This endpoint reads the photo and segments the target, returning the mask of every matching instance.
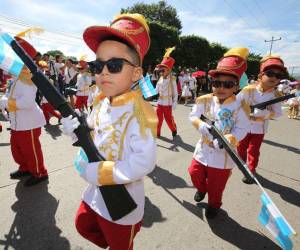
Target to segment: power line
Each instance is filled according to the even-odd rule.
[[[29,24],[22,20],[9,17],[5,15],[1,14],[0,15],[0,19],[8,20],[7,21],[7,22],[23,26],[28,27],[38,26],[42,26],[43,25],[35,24]],[[52,33],[59,34],[68,37],[73,37],[71,38],[82,40],[82,37],[73,34],[67,33],[63,31],[57,30],[48,30]]]
[[[263,9],[257,0],[254,0],[254,2],[260,11],[261,11],[263,17],[264,15],[265,19],[269,26],[271,30],[273,30],[272,26],[267,15],[265,13]]]
[[[78,41],[74,41],[74,39],[73,38],[66,35],[61,34],[53,32],[45,31],[44,35],[45,34],[49,33],[51,35],[57,35],[61,36],[59,39],[57,36],[54,38],[49,37],[45,38],[46,37],[42,38],[43,34],[39,36],[39,39],[41,40],[52,41],[50,40],[57,42],[63,43],[69,45],[76,45],[80,44],[77,42],[83,41],[83,39],[75,39]],[[33,27],[31,26],[20,23],[16,23],[11,21],[5,20],[4,22],[2,21],[5,24],[10,23],[8,24],[12,24],[26,28],[29,27]],[[0,18],[0,22],[1,24],[1,20]],[[73,41],[71,40],[69,39],[73,39]],[[17,34],[17,33],[18,32],[14,33]],[[61,38],[62,36],[64,38]]]
[[[236,13],[234,14],[238,15],[245,24],[250,27],[252,25],[249,25],[247,21],[246,21],[242,15],[240,15],[238,11],[230,4],[229,3],[227,0],[222,0]]]
[[[263,28],[266,26],[260,22],[257,18],[255,14],[252,12],[251,8],[248,7],[244,1],[242,3],[246,8],[252,17],[253,17],[257,24],[258,24]]]

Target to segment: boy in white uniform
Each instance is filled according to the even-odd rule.
[[[203,200],[207,192],[208,194],[208,206],[206,210],[206,217],[210,219],[214,218],[217,214],[222,204],[222,195],[228,179],[235,164],[224,149],[221,149],[217,139],[213,139],[209,131],[210,126],[201,120],[199,116],[204,115],[213,121],[233,147],[237,147],[239,141],[244,138],[247,132],[249,123],[246,107],[239,104],[234,93],[238,88],[240,78],[247,68],[247,64],[246,59],[249,51],[245,48],[234,48],[227,52],[219,62],[216,70],[209,71],[209,74],[212,78],[213,93],[197,98],[196,103],[193,107],[189,117],[190,121],[201,134],[202,136],[197,145],[194,154],[192,162],[188,170],[191,176],[192,181],[197,190],[194,199],[197,203]]]
[[[0,109],[7,109],[9,112],[9,118],[11,126],[11,137],[10,141],[12,154],[15,161],[19,166],[18,170],[10,174],[11,179],[19,179],[26,176],[30,176],[28,180],[25,182],[25,186],[31,186],[48,179],[48,175],[47,170],[44,165],[43,155],[39,138],[41,134],[41,127],[46,124],[45,118],[42,111],[35,101],[37,89],[31,79],[32,76],[28,68],[24,66],[18,78],[14,82],[10,89],[9,96],[3,96],[0,102]],[[31,58],[34,58],[37,52],[27,41],[16,36],[15,38]]]
[[[144,17],[138,14],[122,14],[115,18],[110,27],[100,26],[93,26],[86,29],[83,35],[84,41],[96,54],[97,59],[94,63],[96,81],[102,92],[95,98],[92,112],[88,119],[88,123],[94,130],[94,142],[100,153],[105,157],[106,161],[90,163],[80,160],[76,160],[81,177],[88,182],[89,186],[83,195],[83,200],[78,210],[75,223],[78,231],[81,235],[101,248],[120,249],[133,249],[133,239],[141,227],[145,202],[143,178],[153,170],[156,160],[156,144],[155,140],[157,121],[156,115],[151,105],[143,100],[140,91],[131,91],[132,83],[138,81],[142,76],[142,61],[150,46],[149,28]],[[113,221],[107,210],[98,186],[112,185],[124,184],[127,190],[137,204],[137,208],[119,220]],[[78,124],[76,120],[71,118],[62,119],[65,133],[71,134]]]
[[[273,99],[282,95],[280,92],[275,89],[276,87],[284,77],[287,69],[284,67],[284,63],[280,57],[268,56],[262,59],[260,67],[260,72],[258,78],[258,82],[245,87],[237,96],[238,100],[245,102],[249,105],[252,105]],[[281,103],[277,103],[269,106],[265,110],[255,109],[254,112],[250,116],[250,127],[246,137],[239,143],[238,152],[241,158],[248,164],[250,170],[254,175],[256,172],[256,168],[258,164],[260,152],[260,148],[263,141],[264,136],[267,131],[269,119],[276,118],[282,115]],[[253,184],[254,180],[244,177],[242,181],[247,184]]]

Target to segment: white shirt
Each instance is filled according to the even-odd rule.
[[[54,67],[58,75],[59,74],[64,75],[62,68],[63,66],[64,68],[64,64],[62,63],[58,63],[57,61],[54,65]]]
[[[100,92],[100,88],[98,88],[98,87],[96,84],[94,85],[93,86],[89,88],[89,92],[88,97],[87,104],[89,107],[93,105],[93,103],[95,96],[98,96],[96,95]]]
[[[195,90],[196,88],[196,79],[194,77],[190,76],[188,77],[189,85],[190,90]]]
[[[58,74],[57,70],[55,66],[55,62],[50,60],[47,62],[50,76],[57,75],[58,75]]]
[[[71,80],[77,73],[77,72],[73,67],[69,68],[67,67],[65,68],[64,77],[65,75],[65,80],[66,84],[69,84]]]
[[[275,90],[266,91],[264,92],[259,84],[252,84],[254,85],[249,85],[242,89],[240,93],[236,96],[239,101],[243,101],[246,102],[250,106],[273,99],[280,96],[279,92]],[[273,118],[277,118],[282,115],[281,103],[277,103],[267,107],[267,108],[270,112],[270,116],[268,117],[257,117],[250,116],[250,122],[249,133],[256,134],[264,134],[267,132],[269,121],[269,119]]]
[[[78,77],[76,85],[77,87],[77,91],[76,95],[79,96],[88,96],[89,94],[89,86],[90,86],[92,82],[92,78],[87,74],[79,74]]]
[[[182,89],[184,85],[184,79],[185,79],[184,75],[180,75],[179,77],[178,75],[178,80],[180,84],[181,88]]]
[[[160,105],[166,106],[170,106],[177,102],[178,98],[177,86],[175,77],[169,75],[167,78],[165,78],[161,77],[157,83],[156,88],[156,89],[159,94],[159,98],[157,103]]]
[[[35,101],[36,93],[38,88],[32,83],[30,84],[22,82],[21,80],[16,80],[13,84],[10,90],[9,97],[16,100],[17,112],[9,112],[9,118],[11,125],[11,129],[18,131],[30,130],[44,126],[46,123],[46,121],[42,111]],[[8,98],[4,96],[3,98]]]
[[[189,117],[190,122],[199,130],[199,125],[203,122],[199,119],[202,114],[216,122],[216,126],[221,130],[226,138],[227,136],[235,148],[239,141],[245,137],[248,131],[249,121],[248,117],[243,106],[241,106],[239,101],[237,101],[235,96],[232,96],[225,100],[223,104],[220,104],[217,97],[212,94],[207,94],[196,99],[196,103],[193,107]],[[201,136],[201,138],[198,142],[193,157],[199,162],[206,166],[221,169],[230,169],[236,165],[224,149],[215,149],[212,144],[212,138],[205,136]],[[225,119],[230,117],[230,119]]]
[[[83,195],[83,200],[98,214],[107,220],[112,221],[102,197],[101,193],[98,188],[102,179],[111,178],[115,184],[124,184],[127,190],[137,205],[136,209],[124,217],[114,223],[125,225],[132,225],[142,220],[144,212],[144,205],[145,201],[144,192],[144,183],[143,178],[154,169],[156,160],[156,142],[149,128],[144,129],[145,137],[141,133],[141,127],[135,114],[135,100],[138,97],[131,92],[115,98],[114,103],[110,103],[108,98],[103,99],[98,105],[95,105],[92,112],[88,118],[88,124],[94,127],[94,142],[100,153],[106,159],[114,162],[113,168],[105,173],[101,171],[101,166],[97,163],[89,164],[84,177],[89,184]],[[156,121],[156,114],[152,107],[151,108]]]

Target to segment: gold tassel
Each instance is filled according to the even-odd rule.
[[[164,56],[165,57],[170,57],[170,54],[174,51],[176,47],[174,46],[175,47],[167,48]]]
[[[145,139],[146,135],[146,129],[150,127],[153,137],[157,137],[157,125],[158,121],[156,113],[150,103],[147,102],[142,99],[142,95],[139,89],[138,91],[136,91],[137,95],[135,99],[134,100],[134,115],[138,121],[138,122],[140,126],[140,132],[141,134]]]

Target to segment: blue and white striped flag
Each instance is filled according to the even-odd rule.
[[[22,69],[24,64],[8,44],[9,40],[13,39],[6,33],[1,33],[0,31],[0,68],[9,73],[17,77],[18,77]]]
[[[146,75],[146,76],[139,80],[139,85],[143,95],[145,99],[146,99],[155,95],[157,95],[157,92],[155,88],[154,88],[152,83],[150,79],[150,75]]]
[[[259,220],[264,227],[268,229],[268,230],[280,245],[283,249],[287,249],[288,250],[293,248],[293,244],[290,238],[289,237],[296,234],[294,230],[289,224],[276,206],[268,195],[267,193],[263,192],[261,196],[262,206],[262,208],[260,213],[258,217]]]

